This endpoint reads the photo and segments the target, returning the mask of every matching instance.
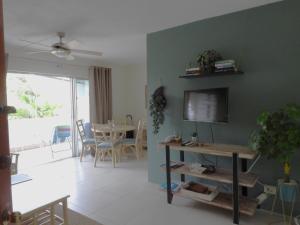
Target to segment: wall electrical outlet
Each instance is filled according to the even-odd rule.
[[[264,185],[264,193],[272,195],[276,195],[277,191],[277,187],[276,186],[268,185]]]

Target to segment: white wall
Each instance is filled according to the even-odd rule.
[[[136,121],[140,119],[144,120],[145,122],[146,118],[145,97],[145,87],[147,83],[147,78],[146,65],[134,65],[136,66],[131,66],[127,67],[126,71],[127,75],[126,77],[127,89],[126,93],[127,101],[126,101],[128,113],[133,115],[134,120]]]
[[[139,119],[146,120],[145,97],[145,86],[147,82],[146,69],[146,65],[122,66],[110,64],[112,65],[98,65],[101,66],[106,66],[112,68],[112,93],[113,117],[118,118],[125,117],[126,114],[132,114],[136,122]],[[79,78],[84,79],[88,79],[89,75],[89,65],[74,65],[66,63],[51,62],[43,60],[38,60],[11,56],[8,60],[8,72],[14,72],[35,73],[50,76],[62,76]]]

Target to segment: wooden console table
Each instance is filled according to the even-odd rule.
[[[166,158],[166,167],[167,189],[167,200],[170,205],[172,203],[173,195],[183,196],[181,192],[176,193],[172,193],[171,186],[171,173],[176,173],[181,175],[181,181],[185,183],[185,175],[187,175],[220,182],[230,184],[232,184],[232,194],[225,193],[221,193],[212,201],[208,201],[197,199],[194,200],[207,204],[231,210],[233,210],[233,224],[239,224],[239,219],[240,213],[248,215],[254,215],[257,207],[257,201],[252,199],[247,198],[247,187],[254,187],[258,179],[257,175],[250,173],[245,173],[247,170],[247,160],[256,158],[256,153],[252,150],[243,146],[219,144],[199,144],[199,146],[192,147],[188,146],[182,146],[179,144],[165,143],[161,143],[160,146],[165,148]],[[179,151],[180,155],[180,161],[184,163],[184,153],[187,152],[226,157],[232,157],[232,169],[226,169],[216,168],[215,172],[211,174],[207,174],[191,172],[187,166],[183,166],[173,170],[170,166],[170,151]],[[238,159],[241,159],[241,172],[239,172],[238,163]],[[242,197],[239,196],[239,186],[242,186]]]

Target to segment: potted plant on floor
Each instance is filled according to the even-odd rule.
[[[275,112],[264,112],[258,117],[257,121],[260,129],[254,133],[251,138],[251,147],[259,153],[269,159],[274,159],[283,165],[284,177],[283,183],[287,184],[291,183],[290,179],[291,171],[291,160],[295,153],[299,150],[300,146],[300,106],[296,105],[288,105]],[[286,197],[289,198],[289,192],[295,190],[285,191],[287,193]]]

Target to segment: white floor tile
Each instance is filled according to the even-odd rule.
[[[80,163],[78,158],[69,159],[37,167],[23,172],[29,174],[38,183],[53,185],[53,191],[70,194],[69,207],[73,210],[89,217],[105,225],[226,225],[232,224],[232,212],[204,205],[188,199],[174,197],[172,205],[167,204],[166,199],[166,193],[159,190],[158,185],[148,183],[147,164],[147,160],[142,160],[138,161],[131,157],[125,159],[114,168],[110,161],[101,162],[99,161],[96,168],[93,167],[93,158],[87,157]],[[262,212],[258,212],[254,217],[241,216],[241,225],[263,225],[280,219]]]

